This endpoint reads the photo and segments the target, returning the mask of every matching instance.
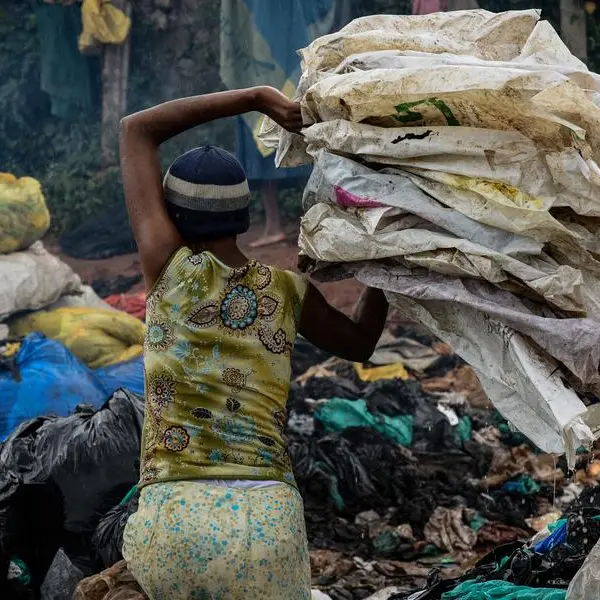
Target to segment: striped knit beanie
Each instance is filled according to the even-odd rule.
[[[233,236],[246,232],[249,227],[249,211],[250,193],[245,171],[237,158],[225,150],[211,146],[204,146],[189,151],[175,160],[166,173],[163,184],[168,213],[186,242],[198,242]]]

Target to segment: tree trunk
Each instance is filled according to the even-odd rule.
[[[560,0],[560,9],[561,21],[560,26],[563,39],[573,54],[583,61],[587,63],[587,41],[586,18],[585,12],[576,0]]]
[[[101,140],[101,166],[105,168],[116,165],[118,161],[118,129],[120,119],[125,115],[127,107],[127,86],[129,71],[130,33],[122,45],[108,44],[104,46],[102,78],[102,107]],[[114,5],[124,11],[127,15],[131,16],[131,0],[113,0]]]

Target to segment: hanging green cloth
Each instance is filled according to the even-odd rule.
[[[54,116],[64,119],[71,119],[90,109],[92,104],[90,64],[88,59],[78,51],[78,39],[82,30],[81,9],[80,4],[65,5],[45,3],[41,0],[33,0],[35,9],[40,47],[41,77],[41,89],[49,95],[51,103],[51,111]]]
[[[495,580],[484,582],[479,582],[474,580],[464,582],[449,592],[444,593],[441,600],[565,600],[566,596],[566,590],[550,588],[533,588],[521,586],[517,586],[508,582],[500,580]]]

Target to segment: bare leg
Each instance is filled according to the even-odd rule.
[[[251,248],[262,247],[280,242],[286,239],[282,228],[278,204],[278,187],[276,181],[266,181],[262,183],[261,192],[261,197],[265,212],[265,230],[261,238],[250,244]]]

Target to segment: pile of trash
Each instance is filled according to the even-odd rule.
[[[444,344],[417,328],[403,326],[384,338],[367,366],[314,354],[319,364],[306,367],[310,347],[301,339],[295,351],[296,377],[289,397],[288,439],[297,479],[304,499],[313,571],[313,584],[335,600],[375,599],[388,600],[449,600],[466,598],[565,599],[566,589],[600,538],[600,472],[593,453],[579,452],[572,472],[564,459],[541,453],[530,441],[511,427],[485,396],[472,370]],[[516,587],[527,588],[530,595],[510,595]]]
[[[91,287],[84,285],[70,267],[46,250],[41,240],[50,225],[50,217],[39,182],[29,177],[18,179],[10,174],[0,174],[0,423],[0,598],[68,598],[84,575],[103,569],[92,550],[92,539],[101,517],[123,499],[138,479],[140,438],[144,411],[142,346],[145,327],[143,321],[101,300]]]
[[[355,20],[339,32],[318,39],[302,51],[303,73],[298,92],[306,125],[301,137],[264,128],[264,141],[277,145],[277,164],[288,167],[313,161],[314,169],[304,195],[305,212],[300,233],[300,267],[323,281],[353,276],[364,283],[384,290],[393,305],[409,320],[420,323],[450,346],[474,368],[488,396],[505,417],[546,453],[566,454],[572,466],[579,446],[589,446],[593,437],[587,422],[586,403],[600,388],[600,249],[597,242],[600,219],[600,170],[598,166],[600,130],[600,79],[567,49],[549,23],[539,20],[539,10],[497,13],[475,10],[416,16],[373,16]]]
[[[120,386],[138,394],[143,394],[143,366],[142,362],[144,326],[142,320],[113,307],[99,298],[91,287],[83,285],[79,277],[70,267],[47,251],[40,240],[49,227],[50,217],[39,182],[29,177],[18,179],[9,174],[0,174],[0,227],[2,241],[0,247],[0,395],[0,442],[27,420],[48,415],[69,416],[78,404],[86,404],[98,409]]]
[[[476,599],[495,582],[495,591],[516,588],[552,589],[539,600],[564,598],[565,589],[595,568],[593,547],[600,537],[600,471],[594,452],[578,454],[575,472],[569,472],[566,461],[539,452],[523,435],[513,430],[488,401],[471,369],[444,344],[413,326],[398,326],[386,333],[370,361],[363,365],[332,358],[300,338],[293,353],[294,379],[289,396],[287,436],[294,469],[304,501],[313,576],[314,598],[335,600],[390,599],[428,600],[461,598],[466,585]],[[146,598],[124,564],[122,555],[123,529],[138,503],[136,488],[144,406],[142,397],[121,389],[99,408],[80,406],[67,416],[43,416],[30,419],[12,431],[0,448],[0,573],[0,597],[91,600],[118,597],[141,600]],[[588,556],[593,567],[581,567]]]

